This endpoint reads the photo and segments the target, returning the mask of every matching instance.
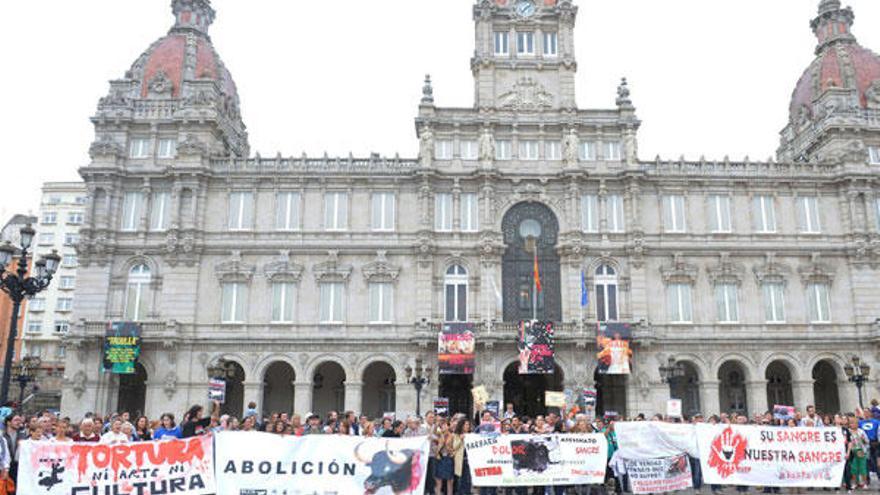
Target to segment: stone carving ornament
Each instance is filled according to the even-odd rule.
[[[149,81],[148,86],[149,91],[151,94],[163,96],[171,93],[173,86],[172,82],[164,71],[160,71]]]
[[[484,162],[492,161],[495,157],[495,140],[489,128],[485,126],[480,137],[479,146],[480,160]]]
[[[516,111],[539,111],[552,107],[553,101],[553,95],[548,92],[543,86],[531,77],[524,77],[515,83],[511,91],[503,94],[499,97],[499,107]]]
[[[563,140],[563,156],[566,164],[571,165],[577,164],[578,160],[578,155],[579,139],[575,128],[571,128]]]

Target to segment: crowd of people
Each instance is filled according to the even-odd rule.
[[[484,409],[471,417],[465,414],[443,415],[430,411],[422,417],[411,416],[403,420],[390,417],[372,418],[349,411],[342,413],[332,411],[325,416],[276,413],[262,417],[251,402],[241,418],[222,414],[219,403],[213,403],[209,412],[199,405],[192,406],[178,421],[173,413],[164,413],[157,419],[120,412],[105,416],[89,413],[77,423],[48,411],[28,417],[0,407],[0,422],[3,426],[0,448],[0,479],[16,479],[21,446],[26,442],[87,442],[113,445],[142,441],[185,438],[224,431],[257,431],[286,436],[321,435],[341,435],[388,438],[429,437],[431,445],[425,489],[425,494],[464,495],[478,492],[482,495],[587,495],[625,492],[628,488],[626,476],[616,472],[613,461],[609,463],[604,486],[519,487],[515,488],[473,488],[463,436],[471,433],[492,435],[566,433],[601,433],[607,441],[610,462],[619,446],[614,428],[617,417],[596,417],[588,410],[581,412],[573,410],[561,415],[556,408],[544,415],[528,416],[517,414],[511,403],[499,415]],[[878,459],[880,455],[880,403],[874,399],[870,408],[847,414],[819,414],[812,405],[803,411],[769,412],[751,417],[741,414],[723,414],[704,417],[699,413],[687,418],[667,418],[659,414],[649,418],[642,414],[627,419],[631,421],[656,421],[722,424],[748,424],[781,427],[840,427],[845,439],[848,459],[840,490],[869,489],[872,472],[879,476]],[[695,493],[704,490],[699,460],[692,458],[691,465]],[[757,492],[780,493],[779,488],[762,488]],[[708,490],[716,494],[723,489],[719,486],[709,486]],[[748,492],[750,487],[735,487],[736,492]]]

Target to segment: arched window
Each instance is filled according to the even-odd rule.
[[[595,287],[597,315],[597,320],[601,322],[618,320],[618,281],[617,274],[614,268],[608,265],[601,265],[596,269],[595,276]]]
[[[467,322],[468,275],[467,270],[460,265],[452,265],[447,269],[444,280],[445,296],[445,321],[452,322]]]
[[[149,286],[151,279],[151,272],[149,267],[145,264],[140,264],[131,268],[128,277],[125,309],[124,314],[126,320],[133,321],[140,321],[146,318],[148,307],[148,300]]]

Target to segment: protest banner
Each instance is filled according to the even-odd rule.
[[[114,322],[108,324],[106,330],[103,349],[103,371],[118,374],[135,374],[135,368],[141,349],[141,329],[140,324],[132,322]]]
[[[449,414],[449,398],[439,397],[434,399],[433,404],[433,409],[435,414],[445,416]]]
[[[607,458],[607,442],[602,434],[526,435],[495,435],[487,436],[471,434],[464,437],[473,485],[477,487],[496,487],[599,484],[604,481]]]
[[[621,456],[626,459],[647,459],[663,457],[674,457],[685,453],[695,457],[699,457],[696,439],[696,433],[694,425],[678,423],[667,423],[658,421],[620,422],[614,424]]]
[[[778,405],[773,405],[773,418],[786,421],[795,418],[796,409],[792,406]]]
[[[749,486],[834,488],[840,486],[846,460],[846,448],[840,428],[778,428],[766,426],[734,425],[713,425],[699,424],[696,429],[703,476],[706,483],[716,485],[738,485]]]
[[[666,415],[671,418],[682,418],[682,399],[668,399],[667,402],[666,411]]]
[[[566,403],[566,397],[564,392],[545,391],[545,407],[556,407],[561,409],[565,407]]]
[[[501,406],[500,405],[500,401],[494,400],[488,401],[485,405],[485,410],[491,413],[492,417],[498,419],[500,415]]]
[[[522,321],[520,325],[520,334],[518,339],[519,361],[519,374],[553,374],[555,370],[554,339],[554,322]]]
[[[213,378],[209,380],[208,397],[210,401],[216,401],[221,404],[225,403],[226,393],[226,380]]]
[[[625,466],[629,479],[633,494],[663,493],[689,489],[693,486],[693,482],[689,459],[686,455],[675,456],[676,457],[633,460],[625,460]]]
[[[597,357],[598,361],[597,370],[598,374],[621,374],[626,375],[630,374],[631,368],[632,352],[631,348],[632,330],[628,323],[597,323]]]
[[[475,367],[475,348],[474,323],[448,323],[443,326],[438,338],[438,352],[439,374],[443,375],[460,374],[473,374]]]
[[[151,493],[172,493],[184,495],[207,495],[215,493],[213,438],[209,436],[200,436],[188,439],[112,445],[85,443],[22,442],[17,483],[19,494],[68,495],[91,495],[95,494],[136,495]]]
[[[344,494],[365,493],[385,495],[423,493],[429,453],[428,437],[397,439],[366,438],[347,436],[318,435],[299,437],[284,437],[267,433],[227,432],[216,435],[217,451],[216,468],[218,495],[231,495],[273,493],[337,493]]]
[[[489,395],[487,390],[484,385],[480,385],[472,388],[472,394],[473,400],[475,404],[480,406],[485,407],[489,399]]]

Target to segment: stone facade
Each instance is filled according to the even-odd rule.
[[[537,247],[546,281],[537,317],[557,320],[557,376],[538,386],[576,388],[596,385],[604,408],[630,414],[662,411],[671,393],[684,399],[687,411],[764,410],[775,403],[820,404],[824,410],[853,409],[858,399],[842,368],[855,355],[877,369],[880,218],[875,163],[880,161],[880,124],[862,86],[841,67],[840,83],[826,89],[807,72],[808,113],[795,104],[776,160],[642,161],[637,152],[639,121],[625,80],[621,82],[613,109],[586,110],[575,107],[574,32],[578,9],[571,0],[479,1],[473,7],[477,46],[472,61],[476,100],[473,108],[436,107],[430,78],[426,79],[416,121],[420,150],[418,158],[250,157],[234,84],[206,37],[214,12],[207,0],[175,0],[176,23],[168,35],[150,47],[98,105],[91,163],[81,170],[90,198],[80,240],[75,323],[69,335],[63,410],[69,415],[145,406],[150,417],[206,401],[208,368],[225,362],[232,413],[252,399],[266,410],[325,411],[333,409],[410,413],[416,409],[416,393],[405,377],[418,360],[433,369],[421,403],[443,394],[465,404],[470,385],[483,384],[499,401],[531,385],[505,371],[517,360],[515,322],[527,316],[532,294],[522,286],[520,225],[510,219],[535,217],[543,228]],[[138,376],[122,378],[96,372],[105,322],[124,319],[142,320],[145,344]],[[451,319],[477,323],[477,369],[472,380],[436,376],[437,325]],[[633,325],[636,341],[632,376],[594,376],[596,321],[613,318]],[[856,42],[849,32],[853,17],[836,2],[824,0],[813,26],[820,38],[819,59]],[[670,387],[662,382],[659,369],[672,356],[686,373]],[[590,305],[580,307],[582,272],[589,290]],[[824,103],[833,96],[838,105],[828,112]]]

